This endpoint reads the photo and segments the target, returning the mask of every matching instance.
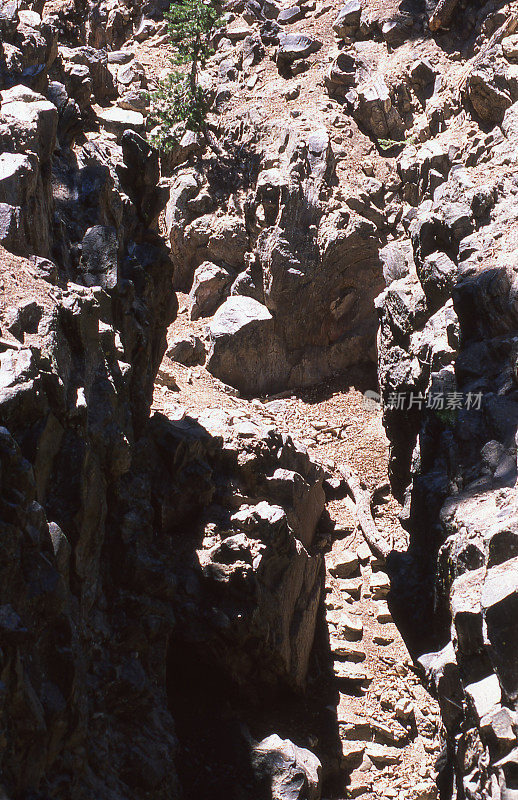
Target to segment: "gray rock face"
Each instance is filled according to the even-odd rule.
[[[322,561],[319,525],[324,506],[323,473],[288,436],[217,408],[196,420],[181,411],[174,422],[150,412],[155,378],[166,347],[166,330],[176,312],[170,256],[156,233],[157,217],[167,202],[156,153],[146,140],[144,115],[112,105],[93,114],[92,103],[140,89],[146,83],[142,68],[122,53],[107,60],[106,48],[120,46],[134,25],[139,40],[157,25],[141,24],[132,8],[102,3],[60,14],[48,32],[37,11],[3,4],[0,15],[0,56],[7,52],[10,69],[23,71],[33,46],[35,75],[50,99],[22,84],[0,91],[0,226],[2,286],[0,374],[0,551],[1,713],[7,746],[0,749],[2,792],[11,797],[50,796],[141,800],[181,796],[175,761],[179,749],[169,700],[177,694],[176,670],[185,670],[190,657],[209,674],[224,673],[235,690],[254,699],[280,685],[304,689],[322,589]],[[214,222],[215,201],[194,169],[174,176],[168,215],[174,261],[191,248],[183,278],[192,286],[192,315],[214,312],[238,276],[249,269],[257,280],[248,224],[241,198]],[[281,741],[284,765],[269,763],[281,796],[298,788],[300,797],[318,798],[318,761],[310,754]],[[233,299],[239,313],[227,320],[237,340],[255,323],[274,319],[266,306],[241,296]],[[307,169],[322,180],[331,157],[328,140],[316,134],[307,145]],[[171,342],[167,355],[190,365],[204,360],[203,343]],[[199,139],[186,133],[168,167],[201,150]],[[71,42],[87,40],[81,47],[58,47],[55,34],[60,24]],[[263,183],[265,203],[275,202],[282,187]],[[83,136],[86,121],[101,123],[94,136]],[[24,46],[6,41],[22,29]]]
[[[92,636],[99,642],[99,628],[94,634],[87,622],[100,612],[97,603],[108,586],[102,574],[109,550],[116,544],[107,529],[107,519],[114,509],[107,497],[130,468],[136,430],[141,420],[140,396],[148,394],[149,386],[135,392],[135,381],[147,381],[144,370],[135,377],[132,364],[124,363],[120,331],[106,321],[111,318],[111,298],[105,291],[72,285],[64,292],[34,277],[29,285],[34,299],[30,305],[20,303],[15,317],[2,310],[2,329],[8,324],[21,343],[19,351],[9,350],[0,355],[0,407],[4,427],[0,430],[1,490],[2,504],[17,496],[8,535],[2,542],[4,578],[0,608],[0,624],[4,633],[3,656],[7,679],[2,704],[13,749],[7,766],[2,765],[5,784],[11,792],[35,790],[43,779],[50,787],[64,772],[73,745],[67,733],[71,724],[79,737],[88,744],[89,756],[98,763],[105,746],[109,747],[111,764],[97,777],[92,773],[91,790],[96,792],[111,769],[121,779],[132,748],[138,745],[143,758],[154,765],[153,738],[159,734],[163,744],[161,763],[172,766],[177,743],[169,727],[155,717],[154,732],[151,736],[136,733],[127,745],[120,725],[125,714],[164,714],[152,680],[138,656],[105,650],[104,658],[116,666],[117,677],[104,682],[95,665]],[[32,275],[31,264],[1,251],[2,265]],[[135,777],[135,793],[151,786],[158,778],[156,773]],[[102,731],[92,711],[92,691],[105,708]],[[39,745],[37,758],[26,748],[27,724]],[[101,626],[107,631],[118,624],[107,610]],[[164,779],[172,792],[177,790],[174,770]],[[129,358],[131,343],[124,336]],[[28,570],[22,566],[27,559],[32,567]],[[19,670],[10,669],[15,661]]]
[[[107,98],[113,85],[104,53],[88,48],[63,49],[57,57],[56,31],[33,10],[17,10],[13,4],[12,24],[2,25],[6,37],[20,34],[21,72],[32,57],[37,88],[47,92],[47,70],[54,70],[47,98],[23,84],[1,91],[0,126],[0,240],[0,260],[4,302],[0,312],[2,333],[11,337],[0,353],[0,502],[2,513],[0,628],[2,632],[2,713],[10,751],[1,753],[2,789],[9,796],[38,794],[43,784],[50,795],[73,794],[123,796],[127,780],[136,799],[162,785],[167,793],[177,794],[174,723],[164,701],[165,679],[158,677],[156,656],[165,660],[165,628],[173,613],[159,611],[160,601],[142,585],[131,588],[115,563],[122,548],[117,509],[124,496],[123,486],[148,420],[154,380],[165,346],[165,330],[175,313],[170,261],[157,236],[149,229],[144,211],[121,187],[128,154],[110,139],[86,140],[72,151],[68,149],[94,96]],[[139,618],[146,643],[119,647],[133,613]],[[156,204],[158,169],[151,193],[150,168],[145,156],[140,160],[148,202]],[[133,716],[147,719],[139,733],[128,720]],[[146,515],[143,505],[132,519],[140,527]],[[147,614],[161,622],[152,631],[144,620]],[[126,170],[124,186],[133,196],[131,175]],[[119,600],[106,603],[110,584]],[[79,789],[77,774],[87,776]]]

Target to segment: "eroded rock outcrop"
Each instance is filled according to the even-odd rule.
[[[381,316],[380,369],[387,430],[392,443],[392,481],[401,493],[409,482],[403,518],[412,538],[408,555],[392,555],[392,609],[416,654],[433,643],[438,651],[420,658],[430,684],[437,693],[448,735],[449,760],[455,768],[458,793],[462,796],[511,797],[514,790],[516,645],[510,622],[515,595],[516,441],[518,410],[515,373],[517,321],[514,299],[516,280],[513,257],[516,244],[515,178],[499,165],[515,162],[516,135],[512,122],[516,113],[514,105],[504,114],[503,136],[497,131],[487,136],[485,148],[465,166],[453,166],[447,180],[431,192],[432,199],[422,204],[408,228],[411,249],[403,242],[385,258],[395,277],[378,301]],[[480,161],[490,162],[495,177],[489,182],[481,179]],[[429,599],[422,602],[425,583],[430,586]],[[423,620],[434,627],[423,635]]]
[[[207,176],[202,169],[180,167],[174,176],[167,211],[167,220],[177,286],[187,291],[195,279],[192,296],[199,293],[199,272],[208,258],[232,277],[231,298],[219,293],[220,306],[211,322],[212,344],[207,363],[211,373],[248,395],[272,392],[292,386],[310,385],[351,365],[374,360],[375,330],[373,299],[381,287],[381,265],[378,255],[380,234],[375,224],[348,207],[333,213],[326,212],[322,201],[333,179],[333,155],[328,133],[322,129],[309,135],[305,142],[288,136],[279,154],[279,166],[258,171],[253,186],[233,196],[232,205],[244,208],[242,218],[214,210]],[[211,313],[218,304],[218,295],[214,293],[206,313]]]
[[[0,488],[3,532],[0,610],[2,688],[0,702],[5,744],[1,751],[2,789],[7,797],[47,796],[68,798],[177,797],[182,793],[177,773],[178,742],[172,713],[173,671],[188,652],[252,696],[282,684],[301,691],[305,684],[322,588],[322,558],[318,527],[324,506],[323,473],[287,435],[219,414],[176,422],[150,412],[155,378],[166,347],[166,331],[176,312],[170,255],[157,233],[157,219],[168,198],[160,181],[158,154],[145,140],[143,118],[136,127],[124,106],[115,122],[93,106],[145,85],[144,70],[130,58],[108,55],[101,45],[122,43],[137,16],[118,17],[118,6],[105,18],[106,9],[77,8],[77,17],[61,14],[52,24],[14,5],[5,40],[25,35],[21,53],[38,44],[35,89],[15,82],[24,77],[25,61],[5,76],[0,101],[0,261],[4,302],[0,314]],[[242,217],[228,215],[210,234],[211,257],[228,265],[228,272],[215,265],[216,289],[224,299],[248,249],[248,233]],[[210,295],[214,288],[199,271],[192,316],[218,304]],[[310,797],[320,796],[317,760],[304,756]],[[67,46],[56,43],[65,28]],[[296,746],[283,742],[286,753]]]

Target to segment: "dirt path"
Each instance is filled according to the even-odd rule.
[[[326,612],[334,674],[328,687],[340,734],[343,762],[351,774],[349,788],[337,786],[335,797],[391,798],[435,798],[434,764],[440,750],[438,709],[413,672],[409,655],[385,603],[389,580],[354,525],[354,505],[338,484],[337,464],[345,460],[355,469],[370,492],[376,490],[374,512],[377,525],[386,540],[398,549],[406,548],[406,536],[397,519],[399,505],[389,493],[387,478],[388,447],[379,412],[366,409],[362,392],[374,379],[353,373],[348,380],[361,388],[350,387],[343,379],[287,396],[248,401],[234,395],[201,366],[186,367],[164,358],[161,381],[156,385],[153,408],[177,420],[185,415],[197,417],[206,408],[224,408],[239,418],[248,418],[273,426],[304,443],[313,459],[326,468],[330,495],[335,487],[336,496],[327,506],[335,528],[326,561]],[[189,321],[183,294],[179,296],[180,314],[169,330],[169,340],[190,334],[204,335],[207,320]],[[315,719],[312,731],[306,730],[308,744],[318,742],[319,720]],[[178,390],[170,390],[163,382],[178,386]]]

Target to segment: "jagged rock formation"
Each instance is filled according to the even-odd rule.
[[[165,329],[175,315],[176,301],[170,289],[171,271],[167,254],[157,234],[148,227],[145,192],[134,193],[136,161],[109,138],[86,139],[71,149],[82,118],[90,112],[91,93],[105,92],[110,83],[105,53],[90,49],[57,52],[58,25],[55,18],[43,21],[35,11],[18,11],[15,3],[6,6],[3,46],[14,65],[2,79],[13,87],[1,91],[2,170],[0,180],[2,207],[1,241],[11,252],[1,249],[3,291],[1,372],[3,577],[2,596],[2,789],[6,796],[27,797],[40,790],[53,797],[122,797],[130,784],[136,797],[160,786],[162,797],[176,792],[174,724],[164,701],[165,689],[157,671],[169,624],[162,604],[146,592],[128,588],[117,566],[119,544],[116,519],[118,498],[148,417],[155,375],[165,348]],[[140,168],[156,191],[158,160],[141,140]],[[144,634],[140,644],[125,635],[125,626],[134,613],[141,617]],[[50,99],[19,83],[29,75]],[[58,71],[63,82],[48,82],[48,69]]]
[[[248,184],[230,196],[223,194],[219,208],[214,209],[214,188],[210,186],[212,163],[193,168],[176,169],[166,214],[177,288],[193,291],[192,319],[199,315],[199,296],[204,284],[210,300],[205,306],[206,316],[217,310],[211,325],[212,344],[206,365],[213,374],[249,395],[278,391],[287,387],[312,384],[353,364],[374,360],[375,327],[372,303],[381,286],[381,268],[378,256],[379,240],[375,225],[349,209],[327,214],[322,200],[333,181],[333,154],[327,131],[316,130],[303,141],[297,136],[287,136],[273,162],[279,165],[263,169],[265,157],[255,156],[255,170]],[[242,211],[230,213],[229,205]],[[212,264],[209,278],[207,258]]]
[[[437,719],[412,707],[416,681],[390,657],[373,707],[373,645],[388,646],[394,641],[381,626],[366,644],[361,620],[344,616],[345,602],[385,626],[392,613],[441,708],[447,743],[437,768],[441,797],[466,797],[511,800],[517,792],[516,545],[517,312],[516,305],[518,90],[515,4],[348,2],[340,9],[308,0],[281,10],[273,0],[230,2],[204,81],[215,107],[209,126],[222,145],[218,154],[189,131],[162,161],[146,139],[151,124],[145,95],[160,69],[138,45],[165,34],[164,3],[5,2],[0,10],[0,263],[4,304],[0,312],[0,492],[2,539],[0,618],[0,792],[7,798],[148,798],[242,796],[319,800],[321,764],[314,754],[262,729],[256,741],[246,728],[253,704],[275,707],[276,692],[303,692],[310,668],[333,688],[336,730],[329,750],[311,735],[326,760],[327,778],[352,773],[351,795],[377,793],[372,773],[392,766],[385,796],[430,800],[438,795],[427,766],[420,781],[395,775],[408,744],[411,763],[437,755]],[[191,322],[210,317],[207,370],[248,397],[309,385],[376,359],[377,306],[379,380],[391,453],[391,479],[410,541],[408,552],[393,552],[384,566],[359,548],[352,553],[335,541],[324,564],[330,528],[324,509],[324,473],[290,435],[234,411],[151,414],[154,381],[178,389],[163,364],[167,328],[177,312],[173,287],[186,292]],[[169,346],[168,357],[190,368],[205,361],[205,343],[184,333]],[[264,101],[243,104],[243,91],[265,90],[274,87]],[[328,472],[325,487],[332,502],[344,486]],[[355,691],[370,713],[350,716]],[[229,751],[218,765],[214,744]],[[205,706],[192,714],[199,693]],[[398,705],[394,685],[406,693]]]
[[[0,316],[0,431],[3,583],[0,604],[3,743],[1,753],[2,791],[8,797],[46,796],[83,798],[178,797],[181,791],[176,771],[177,740],[170,705],[171,687],[170,662],[189,653],[253,695],[264,685],[284,684],[300,690],[306,679],[322,585],[322,562],[316,530],[324,507],[321,470],[285,435],[219,417],[173,423],[158,415],[149,419],[154,380],[166,346],[166,330],[176,311],[171,262],[155,226],[168,197],[159,183],[159,158],[141,135],[143,124],[113,108],[97,112],[93,104],[120,97],[127,104],[127,85],[142,86],[143,70],[126,54],[97,49],[103,43],[115,48],[129,36],[125,26],[140,28],[138,14],[117,7],[106,21],[105,10],[80,6],[70,19],[64,11],[46,17],[12,4],[4,7],[2,53],[8,56],[0,105],[1,270],[4,301]],[[312,798],[319,796],[318,759],[304,755]],[[283,769],[277,767],[279,784],[283,786]],[[257,782],[268,771],[260,767]]]
[[[515,163],[517,142],[514,122],[518,107],[515,103],[506,112],[501,126],[457,155],[445,181],[431,192],[431,198],[421,202],[408,226],[408,237],[384,254],[386,269],[394,271],[394,279],[378,301],[381,316],[380,369],[387,430],[392,442],[392,482],[400,491],[412,478],[405,505],[405,523],[412,537],[408,556],[393,559],[393,608],[417,655],[431,644],[442,649],[420,658],[431,686],[437,692],[448,737],[449,757],[456,770],[457,797],[513,797],[516,735],[515,710],[515,677],[516,647],[511,620],[515,592],[516,462],[517,396],[515,369],[516,327],[514,256],[517,232]],[[417,151],[412,163],[407,155],[402,179],[410,167],[421,187],[431,166]],[[424,621],[434,629],[424,634]],[[422,593],[427,581],[431,591]]]

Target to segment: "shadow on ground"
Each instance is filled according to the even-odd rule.
[[[267,526],[240,534],[230,518],[245,503],[269,502],[283,507],[289,520],[292,512],[287,502],[267,489],[270,470],[286,464],[293,446],[287,438],[269,431],[266,439],[254,446],[247,437],[237,446],[210,432],[195,419],[188,417],[176,423],[157,413],[151,418],[145,460],[150,465],[156,537],[168,543],[169,566],[175,576],[174,625],[168,644],[165,681],[168,701],[179,743],[176,764],[185,800],[267,800],[272,797],[271,781],[259,775],[252,762],[252,746],[273,733],[313,752],[322,762],[325,797],[342,798],[346,795],[336,709],[339,697],[333,678],[330,645],[323,601],[324,564],[318,524],[312,542],[305,547],[307,558],[290,624],[291,662],[288,671],[283,663],[276,618],[286,613],[284,606],[290,604],[291,579],[289,574],[300,557],[300,543],[293,544],[291,521],[286,529]],[[309,646],[313,638],[307,608],[316,611],[316,631],[309,659],[308,680],[302,681],[291,663],[301,656],[297,649],[304,640],[297,637],[301,626],[307,625]],[[247,562],[246,544],[252,540],[262,553],[263,567]],[[316,466],[298,456],[299,467],[307,464],[306,482],[311,483]]]

